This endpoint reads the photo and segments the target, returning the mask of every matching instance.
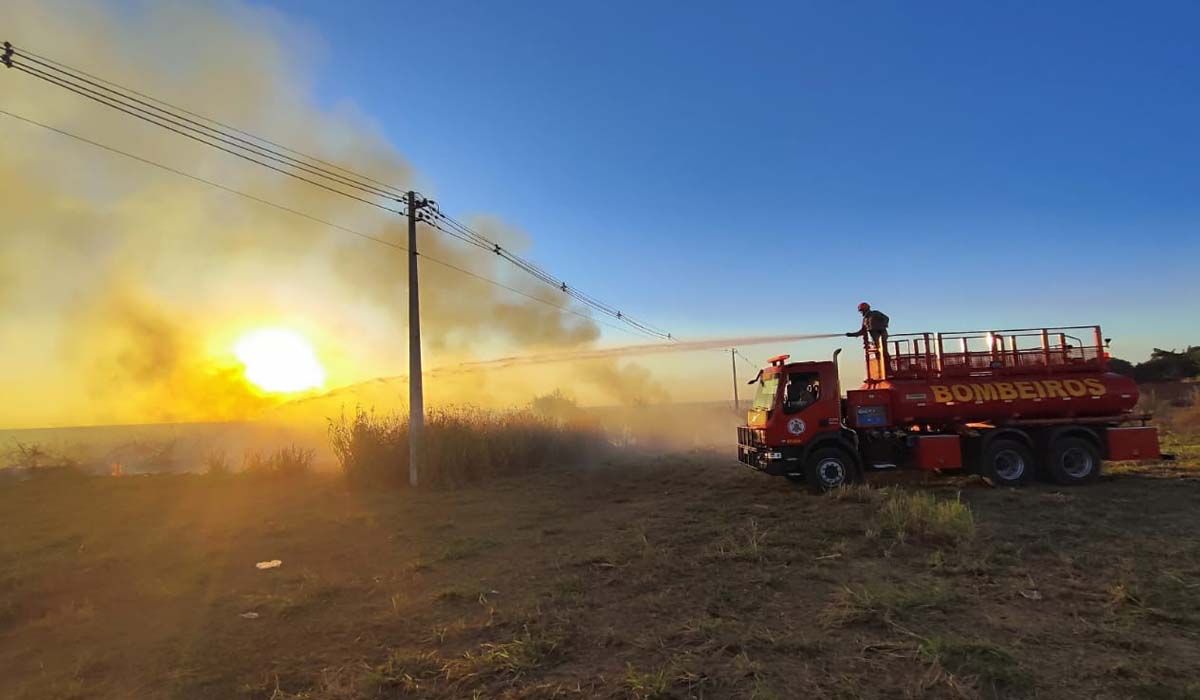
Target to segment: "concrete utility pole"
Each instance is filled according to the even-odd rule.
[[[740,405],[738,393],[738,384],[736,368],[736,348],[731,348],[731,361],[733,381],[734,409],[737,413],[740,409]]]
[[[425,202],[417,203],[417,194],[410,190],[407,194],[408,237],[409,254],[408,259],[409,335],[409,403],[410,407],[409,426],[409,484],[414,487],[418,485],[419,459],[422,452],[422,439],[424,423],[420,315],[418,272],[418,256],[416,228],[418,210],[424,206]]]

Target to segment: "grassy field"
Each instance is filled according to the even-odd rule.
[[[908,480],[817,498],[710,453],[620,459],[571,471],[551,470],[448,492],[354,492],[337,478],[174,475],[113,478],[48,475],[0,484],[0,698],[480,698],[1111,697],[1200,698],[1200,451],[1193,441],[1174,441],[1181,463],[1115,468],[1097,485],[1070,490],[1043,484],[1019,490],[992,489],[972,478]],[[258,570],[255,562],[282,559],[279,568]]]

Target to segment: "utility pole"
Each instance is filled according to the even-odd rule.
[[[418,275],[417,221],[419,209],[425,206],[424,200],[418,205],[415,191],[407,191],[408,245],[409,353],[409,404],[410,408],[409,425],[409,484],[414,487],[418,485],[419,464],[423,443],[422,439],[424,423],[419,292]]]
[[[738,384],[736,366],[736,348],[730,348],[733,383],[733,389],[735,413],[740,410],[740,404],[738,394]]]

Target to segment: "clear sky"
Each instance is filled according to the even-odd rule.
[[[972,3],[950,2],[794,3],[539,2],[337,3],[288,0],[273,5],[324,38],[317,91],[332,103],[349,100],[376,118],[450,212],[494,212],[531,233],[533,257],[584,289],[681,335],[839,330],[856,325],[855,304],[866,299],[892,315],[893,331],[1100,322],[1118,339],[1116,352],[1141,356],[1153,345],[1199,344],[1200,176],[1200,3]]]

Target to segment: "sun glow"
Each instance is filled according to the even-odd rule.
[[[323,386],[325,379],[325,372],[310,342],[300,334],[287,329],[265,328],[251,331],[241,336],[234,344],[233,353],[243,365],[246,378],[253,384],[266,391],[283,393],[298,392]]]

